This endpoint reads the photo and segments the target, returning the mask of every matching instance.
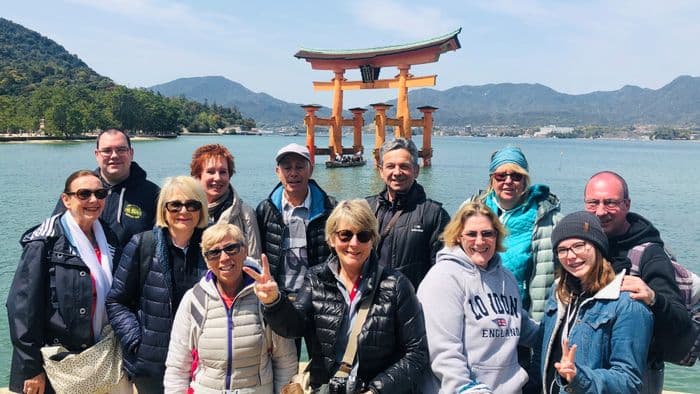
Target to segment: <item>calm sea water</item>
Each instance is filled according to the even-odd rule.
[[[700,274],[700,253],[696,245],[700,239],[700,211],[691,205],[700,200],[700,178],[696,170],[700,165],[700,144],[694,142],[522,139],[433,137],[434,156],[432,168],[422,168],[418,179],[425,187],[430,197],[443,203],[451,214],[463,200],[486,185],[490,153],[508,144],[521,146],[529,161],[533,183],[546,183],[561,200],[563,213],[581,209],[583,188],[588,177],[598,171],[608,169],[616,171],[625,177],[629,183],[633,210],[649,218],[660,230],[664,239],[686,265]],[[17,240],[27,228],[37,224],[50,214],[67,175],[78,168],[95,168],[94,142],[47,144],[0,144],[0,270],[0,299],[5,300],[21,251]],[[304,144],[304,137],[256,136],[192,136],[171,140],[134,142],[135,160],[147,170],[150,179],[159,184],[169,175],[189,174],[189,161],[195,148],[206,143],[222,143],[235,155],[236,171],[232,181],[242,198],[253,207],[269,193],[277,181],[274,172],[274,154],[281,146],[293,142]],[[326,191],[340,199],[367,196],[380,190],[383,184],[371,165],[365,167],[327,170],[322,164],[316,166],[313,176]],[[684,368],[669,366],[666,378],[666,389],[689,392],[700,392],[700,367]],[[7,332],[6,312],[1,311],[0,318],[0,386],[7,386],[11,347]],[[373,146],[373,137],[365,136],[365,151],[369,152]],[[325,146],[327,137],[316,136],[317,146]],[[351,145],[351,141],[346,137],[344,144]]]

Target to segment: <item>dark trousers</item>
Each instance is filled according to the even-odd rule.
[[[642,385],[640,393],[643,394],[661,394],[663,390],[664,376],[664,371],[663,364],[661,364],[661,368],[659,369],[655,367],[650,364],[647,364],[647,368],[642,379]]]
[[[141,377],[133,377],[132,382],[136,388],[139,394],[160,394],[164,392],[163,382],[163,378]]]

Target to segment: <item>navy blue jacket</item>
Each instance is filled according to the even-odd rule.
[[[60,344],[70,351],[80,351],[94,345],[92,327],[93,284],[87,267],[65,235],[60,221],[61,215],[54,215],[38,226],[32,228],[23,234],[20,242],[24,249],[8,294],[7,307],[10,336],[13,346],[10,381],[10,391],[22,393],[24,380],[31,378],[43,371],[40,349],[44,346]],[[101,221],[109,245],[117,245],[117,240],[107,224]],[[113,253],[113,268],[119,259],[119,248],[114,248]]]
[[[174,305],[181,301],[173,299],[172,265],[170,261],[168,247],[168,232],[166,228],[155,227],[155,229],[135,235],[124,249],[123,254],[114,276],[112,288],[106,299],[108,317],[123,350],[124,368],[130,377],[138,376],[162,379],[165,369],[165,363],[175,311]],[[200,258],[197,271],[188,276],[182,285],[188,288],[192,287],[207,270],[200,251],[201,229],[196,229],[191,239],[188,253],[196,253]],[[148,267],[147,272],[141,274],[141,267]]]

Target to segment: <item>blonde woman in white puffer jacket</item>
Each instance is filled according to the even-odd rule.
[[[235,390],[239,393],[279,393],[281,389],[297,371],[298,363],[295,344],[293,340],[280,337],[264,324],[259,302],[253,291],[254,280],[241,270],[244,265],[259,271],[259,266],[255,260],[247,258],[244,237],[239,228],[230,224],[216,224],[203,232],[201,249],[209,268],[208,273],[183,297],[175,317],[166,363],[164,385],[166,393],[221,393]]]

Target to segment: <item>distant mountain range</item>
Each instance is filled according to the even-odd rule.
[[[680,76],[665,86],[656,90],[624,85],[620,90],[576,95],[563,94],[541,84],[520,84],[506,83],[475,86],[460,86],[441,91],[434,89],[418,89],[409,91],[409,103],[412,108],[424,105],[431,105],[439,108],[435,115],[435,124],[446,126],[487,125],[516,125],[525,127],[554,124],[564,126],[594,125],[621,126],[636,124],[654,124],[676,126],[700,126],[700,77]],[[184,78],[148,88],[167,96],[183,96],[196,101],[235,106],[246,116],[254,117],[260,124],[286,125],[299,124],[303,114],[298,104],[288,103],[264,93],[254,93],[240,84],[221,77],[206,77]],[[371,111],[365,114],[366,121],[373,119]],[[320,116],[328,116],[327,108]],[[415,110],[414,117],[419,117],[419,112]]]
[[[170,97],[183,96],[191,100],[224,106],[237,107],[244,116],[254,118],[259,125],[289,126],[302,124],[304,113],[299,104],[286,102],[275,98],[265,93],[256,93],[248,89],[239,83],[232,81],[221,76],[207,76],[205,77],[181,78],[170,82],[149,87],[148,89]],[[326,108],[325,111],[318,111],[319,116],[328,116],[330,110]]]

